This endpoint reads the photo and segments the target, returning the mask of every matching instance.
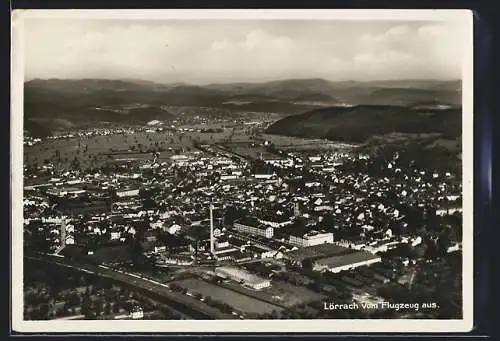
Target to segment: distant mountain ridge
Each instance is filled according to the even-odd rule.
[[[112,80],[104,79],[34,79],[24,83],[24,110],[25,118],[41,120],[54,123],[56,119],[63,119],[73,123],[78,121],[143,122],[150,119],[171,119],[173,115],[159,110],[163,106],[215,107],[230,111],[248,111],[271,112],[287,115],[300,114],[311,110],[348,104],[355,105],[411,106],[416,103],[431,103],[455,107],[461,107],[461,81],[415,80],[361,82],[353,81],[334,82],[322,79],[293,79],[254,83],[195,85],[181,83],[163,84],[149,81],[125,79]],[[138,104],[145,105],[153,109],[136,111],[130,116],[107,110],[101,110],[102,107],[120,107]]]
[[[175,101],[184,103],[188,101],[196,102],[201,97],[203,102],[215,105],[229,98],[240,97],[264,97],[268,99],[285,100],[293,100],[301,96],[331,98],[352,104],[369,104],[404,105],[412,102],[427,101],[433,101],[444,102],[455,105],[461,105],[461,81],[413,80],[357,82],[358,81],[333,82],[322,79],[296,79],[258,83],[213,84],[204,86],[183,84],[162,84],[149,81],[121,80],[89,79],[70,80],[60,79],[51,79],[45,80],[35,79],[25,83],[25,95],[28,100],[40,96],[58,93],[92,96],[97,94],[102,95],[104,100],[107,92],[112,93],[127,93],[127,99],[141,101],[154,99],[149,96],[145,96],[145,92],[156,92],[156,101]],[[181,100],[173,98],[177,96],[186,97]]]

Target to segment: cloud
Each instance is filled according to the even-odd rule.
[[[383,46],[407,40],[412,34],[410,27],[400,25],[389,28],[387,31],[379,34],[366,34],[361,37],[360,41],[361,45],[365,47],[372,48],[376,46]]]
[[[224,50],[227,48],[228,44],[227,40],[222,40],[224,41],[215,41],[212,45],[212,49],[217,50],[215,51]]]
[[[115,21],[111,22],[75,20],[37,20],[26,24],[25,47],[25,73],[28,78],[80,78],[85,77],[124,78],[135,77],[160,81],[182,81],[198,83],[255,80],[267,80],[275,78],[309,77],[342,78],[363,80],[368,77],[389,78],[406,78],[416,74],[422,77],[440,75],[451,77],[460,75],[461,58],[459,54],[463,39],[462,31],[452,25],[437,23],[412,24],[403,22],[391,24],[356,23],[326,22],[312,24],[291,22],[287,23],[250,21],[232,22],[216,21],[193,21],[137,22]]]
[[[354,60],[355,62],[365,64],[371,64],[377,67],[382,64],[388,64],[411,63],[418,62],[418,58],[412,54],[401,51],[393,50],[387,50],[380,53],[376,53],[372,52],[362,53],[355,55]]]
[[[245,40],[240,45],[246,49],[255,49],[274,50],[278,50],[289,49],[293,48],[293,41],[291,38],[284,36],[274,36],[262,30],[256,30],[248,33]]]
[[[432,38],[436,38],[442,36],[446,34],[446,30],[443,26],[433,25],[429,25],[421,27],[418,30],[418,34],[420,37],[427,38],[431,37]]]
[[[462,64],[463,40],[463,31],[453,23],[423,23],[419,25],[400,25],[389,28],[377,34],[365,34],[360,39],[353,60],[355,64],[363,65],[372,69],[378,67],[389,66],[402,72],[407,68],[407,73],[426,75],[430,78],[439,77],[460,77]]]

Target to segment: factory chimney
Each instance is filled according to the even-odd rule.
[[[210,251],[213,256],[214,253],[214,232],[213,213],[213,204],[210,204]]]
[[[301,212],[300,211],[300,207],[298,202],[295,202],[294,205],[294,216],[296,217],[300,216]]]
[[[67,223],[66,218],[63,218],[60,227],[60,247],[63,248],[66,246],[66,227]]]

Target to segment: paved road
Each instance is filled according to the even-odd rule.
[[[82,264],[77,262],[58,257],[47,255],[33,255],[31,256],[25,256],[25,258],[32,260],[45,262],[75,269],[84,272],[99,275],[147,291],[156,298],[161,299],[173,308],[185,313],[197,319],[236,319],[237,317],[220,312],[220,311],[205,304],[196,299],[181,293],[171,291],[166,284],[142,277],[137,274],[128,273],[101,265]]]

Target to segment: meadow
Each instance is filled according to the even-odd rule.
[[[308,288],[301,286],[296,286],[285,282],[273,280],[271,286],[258,291],[252,290],[232,282],[224,283],[224,286],[266,302],[273,302],[278,305],[288,308],[310,302],[319,300],[325,296],[308,289]]]
[[[173,132],[169,131],[154,132],[141,131],[131,134],[119,134],[78,137],[50,140],[31,146],[24,146],[24,165],[29,166],[42,165],[49,162],[53,163],[57,169],[68,169],[76,157],[82,170],[92,167],[99,167],[112,160],[130,159],[139,161],[152,159],[152,152],[160,150],[159,161],[165,161],[175,154],[193,150],[195,142],[208,144],[222,141],[230,135],[230,129],[220,133],[207,133],[196,131]]]
[[[231,306],[237,310],[248,313],[258,314],[271,313],[273,310],[278,311],[283,310],[276,306],[247,296],[225,288],[198,279],[190,278],[175,283],[191,291],[199,293],[206,297],[209,296],[214,300],[221,301]]]

